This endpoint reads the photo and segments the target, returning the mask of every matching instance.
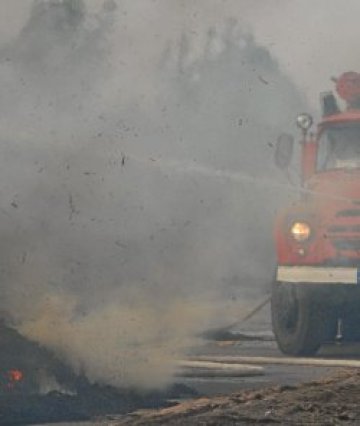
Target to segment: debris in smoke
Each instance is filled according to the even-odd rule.
[[[166,46],[167,36],[164,27],[164,43],[153,37],[154,26],[132,23],[142,35],[142,44],[127,46],[135,29],[127,24],[124,2],[107,1],[95,17],[89,13],[85,1],[34,1],[30,16],[20,34],[0,51],[0,79],[3,89],[1,100],[0,168],[3,202],[10,207],[16,193],[16,215],[4,211],[0,225],[1,232],[0,257],[2,261],[0,307],[23,334],[49,348],[78,371],[83,370],[90,381],[116,385],[124,383],[144,388],[165,386],[173,377],[172,360],[181,356],[196,340],[195,336],[220,318],[227,322],[231,295],[244,295],[245,289],[259,288],[272,271],[272,259],[270,255],[272,209],[282,195],[278,185],[271,190],[261,183],[278,179],[269,161],[268,143],[287,127],[296,110],[302,110],[303,101],[297,90],[265,48],[261,46],[234,21],[210,30],[205,45],[195,49],[191,32],[185,32]],[[138,62],[149,49],[155,54],[146,62]],[[163,19],[163,10],[154,4],[154,13]],[[231,276],[240,276],[236,285],[229,285]],[[257,79],[259,75],[272,84],[267,85]],[[232,303],[232,313],[239,307]],[[22,253],[28,254],[22,263]]]

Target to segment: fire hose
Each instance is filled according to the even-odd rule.
[[[271,295],[267,295],[261,302],[254,306],[246,315],[227,325],[219,328],[210,329],[201,334],[202,336],[208,339],[213,340],[224,340],[227,336],[229,338],[230,330],[236,326],[242,324],[250,319],[262,309],[270,302]]]

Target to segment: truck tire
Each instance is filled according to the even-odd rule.
[[[344,341],[351,342],[360,342],[360,318],[359,307],[360,305],[359,300],[354,298],[354,302],[350,303],[346,308],[344,317],[343,318],[343,333]]]
[[[283,283],[275,282],[272,287],[271,308],[272,324],[273,330],[279,349],[285,354],[293,356],[309,356],[315,354],[321,345],[327,338],[327,332],[325,308],[321,305],[314,289],[296,284]]]

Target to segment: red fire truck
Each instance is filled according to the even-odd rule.
[[[281,352],[291,355],[313,355],[324,342],[337,340],[360,341],[360,73],[347,72],[335,80],[337,93],[346,107],[339,108],[338,99],[330,92],[322,95],[322,120],[312,132],[313,118],[308,114],[298,115],[297,124],[302,133],[301,144],[301,185],[298,199],[278,214],[275,227],[275,237],[277,256],[277,272],[272,288],[271,306],[273,330]],[[283,134],[277,142],[275,160],[280,168],[287,169],[291,160],[293,149],[293,137]]]

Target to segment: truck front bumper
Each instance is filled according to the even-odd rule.
[[[360,268],[352,267],[327,267],[305,266],[278,266],[277,271],[277,281],[282,282],[312,284],[344,284],[355,285],[360,284]]]

